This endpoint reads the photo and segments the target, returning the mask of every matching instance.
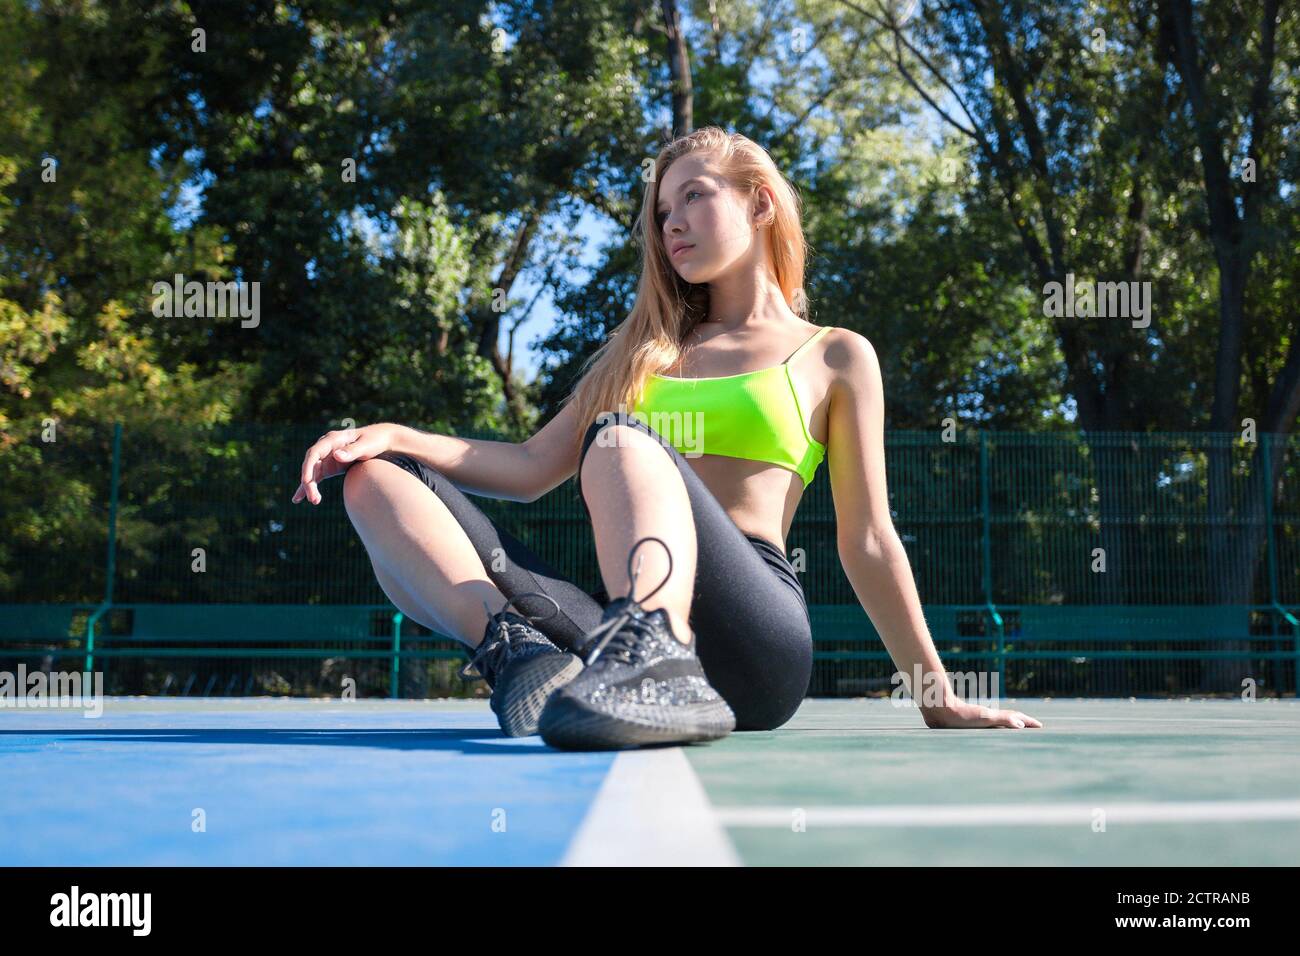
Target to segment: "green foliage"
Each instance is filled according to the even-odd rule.
[[[660,10],[624,0],[411,4],[372,0],[106,3],[0,2],[0,588],[21,594],[24,563],[56,550],[67,594],[99,587],[112,422],[141,442],[126,459],[119,527],[125,569],[192,540],[254,541],[272,519],[250,528],[168,516],[160,501],[194,491],[193,474],[214,468],[265,511],[261,484],[296,453],[286,445],[272,462],[242,443],[214,444],[216,429],[232,421],[302,427],[308,439],[346,419],[523,438],[554,412],[583,361],[630,310],[639,260],[629,232],[644,189],[642,164],[662,143],[669,92]],[[1081,395],[1096,420],[1133,432],[1205,429],[1223,340],[1220,265],[1199,145],[1212,133],[1237,165],[1249,145],[1262,171],[1259,227],[1240,247],[1254,258],[1244,303],[1237,420],[1286,406],[1285,370],[1296,349],[1298,34],[1295,17],[1279,19],[1268,93],[1272,134],[1255,143],[1246,124],[1260,55],[1259,2],[1195,9],[1212,129],[1197,128],[1173,54],[1168,3],[920,4],[904,35],[933,71],[908,56],[880,18],[892,4],[721,1],[691,7],[687,21],[695,124],[735,128],[765,145],[802,194],[812,254],[805,283],[814,321],[856,329],[874,342],[884,370],[889,428],[935,429],[946,416],[985,428],[1060,431],[1076,426]],[[1043,279],[1069,269],[1083,276],[1150,280],[1158,310],[1148,331],[1099,322],[1061,326],[1042,314]],[[189,281],[259,283],[260,321],[154,314],[151,290],[179,273]],[[520,276],[541,284],[563,315],[538,343],[544,373],[522,382],[502,341],[531,303],[517,293]],[[601,249],[586,250],[576,224],[591,213],[614,226]],[[1252,194],[1234,178],[1234,204]]]

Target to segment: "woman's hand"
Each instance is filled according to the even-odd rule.
[[[1034,718],[1015,710],[992,708],[968,703],[954,697],[950,702],[941,707],[922,708],[922,716],[926,726],[932,729],[951,728],[976,728],[1003,727],[1015,729],[1042,728],[1042,723]]]
[[[373,458],[392,449],[395,435],[403,426],[387,423],[378,423],[361,428],[327,432],[309,448],[304,459],[300,476],[301,482],[292,498],[292,503],[297,503],[305,498],[313,504],[319,504],[322,498],[318,488],[318,483],[342,473],[354,462]]]

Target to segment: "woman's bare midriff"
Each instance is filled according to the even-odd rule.
[[[764,462],[713,455],[688,456],[686,460],[742,532],[764,538],[785,551],[785,540],[803,492],[803,482],[799,475],[787,469]]]

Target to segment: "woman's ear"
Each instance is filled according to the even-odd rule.
[[[755,190],[753,198],[753,221],[756,228],[773,224],[775,217],[775,204],[771,189],[766,185],[760,185]]]

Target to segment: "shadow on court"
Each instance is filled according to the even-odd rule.
[[[94,728],[72,732],[65,730],[0,730],[0,753],[6,752],[5,737],[57,738],[61,741],[168,744],[189,747],[209,745],[262,746],[315,746],[381,748],[411,751],[452,751],[468,754],[536,756],[555,752],[525,744],[514,745],[497,730],[441,729],[315,731],[298,728],[263,729],[191,728],[161,731],[157,729]],[[490,744],[480,743],[486,739],[496,739]]]

